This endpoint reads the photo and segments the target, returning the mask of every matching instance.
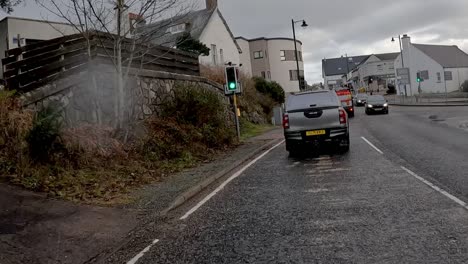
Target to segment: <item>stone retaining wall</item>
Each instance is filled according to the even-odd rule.
[[[89,72],[85,72],[52,82],[22,96],[23,105],[36,110],[46,106],[51,105],[62,110],[64,123],[68,126],[74,126],[84,123],[96,124],[114,127],[118,124],[117,119],[117,111],[118,99],[116,95],[117,91],[117,82],[112,68],[104,68],[92,67]],[[221,100],[226,100],[226,107],[229,108],[228,101],[224,97],[223,86],[202,77],[144,70],[132,70],[129,75],[124,93],[124,122],[128,123],[143,120],[148,116],[158,113],[158,107],[163,100],[172,95],[171,90],[177,85],[193,85],[219,93]]]

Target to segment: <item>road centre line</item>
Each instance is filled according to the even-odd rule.
[[[368,140],[364,137],[361,137],[361,139],[362,139],[369,145],[377,151],[378,153],[383,154],[384,154],[383,152],[374,145]]]
[[[266,155],[274,149],[285,142],[284,141],[283,139],[282,141],[264,152],[246,165],[239,170],[231,176],[219,186],[212,192],[205,197],[198,203],[183,215],[179,220],[183,220],[187,218],[193,213],[206,203],[209,200],[219,192],[230,182],[239,176],[248,168]]]
[[[152,243],[140,252],[134,257],[129,261],[125,264],[136,264],[139,259],[144,256],[144,254],[148,252],[152,246],[159,242],[159,239],[156,239],[152,241]]]
[[[438,192],[450,199],[464,208],[468,210],[468,205],[463,201],[451,194],[437,186],[418,175],[412,171],[403,166],[401,166],[402,169],[406,171],[406,172],[433,189]]]

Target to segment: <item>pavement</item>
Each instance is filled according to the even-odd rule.
[[[412,96],[405,97],[401,96],[391,95],[384,95],[390,104],[395,105],[399,105],[403,106],[407,105],[416,106],[462,106],[468,105],[468,98],[464,97],[452,97],[446,98],[443,96],[439,96],[425,97],[424,95],[420,97]]]
[[[290,157],[282,144],[264,152],[261,156],[239,167],[239,171],[221,179],[182,206],[170,212],[162,219],[158,219],[141,227],[128,242],[99,263],[346,263],[468,263],[468,163],[465,158],[468,151],[467,131],[450,120],[467,118],[468,107],[435,108],[391,107],[389,115],[364,116],[362,108],[357,108],[356,118],[351,120],[351,151],[344,155],[337,155],[325,149],[318,155],[307,155],[300,157]]]

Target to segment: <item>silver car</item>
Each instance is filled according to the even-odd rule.
[[[332,143],[337,146],[340,152],[345,152],[349,151],[350,142],[349,137],[349,123],[347,114],[335,92],[331,91],[313,91],[288,95],[285,112],[283,119],[283,125],[287,151],[292,153],[308,145],[316,146],[328,142]]]

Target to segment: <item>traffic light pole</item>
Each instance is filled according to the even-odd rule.
[[[238,111],[237,100],[237,96],[234,92],[233,97],[234,112],[235,116],[236,130],[238,140],[240,141],[241,138],[239,137],[241,136],[240,131],[240,127]]]

